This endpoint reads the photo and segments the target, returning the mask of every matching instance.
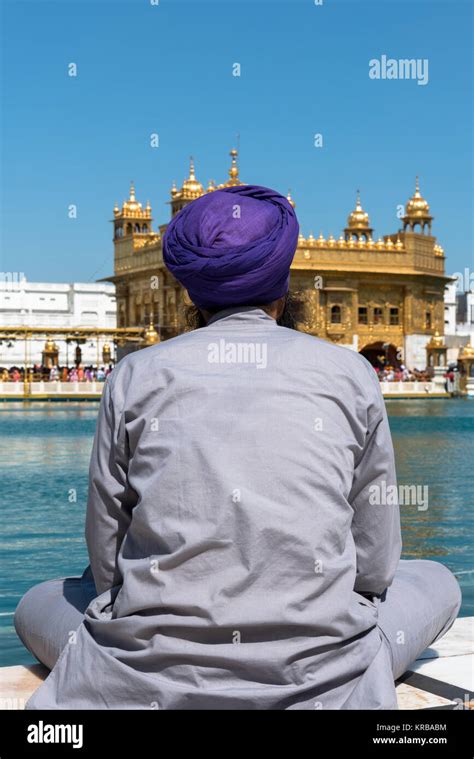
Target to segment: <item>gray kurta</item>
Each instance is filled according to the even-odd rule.
[[[86,536],[92,570],[99,595],[87,608],[84,622],[64,649],[51,674],[28,702],[27,708],[240,709],[367,709],[397,708],[389,650],[377,625],[377,600],[368,600],[361,594],[381,594],[392,581],[401,550],[399,509],[386,495],[396,483],[392,445],[383,399],[375,372],[361,355],[305,334],[283,328],[258,308],[223,310],[207,326],[124,358],[105,384],[91,460]]]

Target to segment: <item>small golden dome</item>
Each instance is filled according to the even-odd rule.
[[[217,188],[214,180],[210,180],[208,184],[207,191],[205,192],[212,192],[216,190]]]
[[[292,198],[291,196],[291,192],[292,191],[288,190],[287,199],[289,203],[292,207],[293,208],[295,208],[295,203]]]
[[[159,336],[153,324],[153,315],[151,315],[149,324],[145,330],[143,336],[143,341],[146,346],[150,346],[160,342]]]
[[[419,188],[419,179],[417,175],[416,180],[415,194],[407,201],[405,212],[405,216],[412,218],[430,218],[430,207],[426,200],[421,196]]]
[[[363,210],[360,203],[360,193],[357,189],[356,207],[349,215],[347,221],[347,229],[354,229],[359,230],[369,229],[370,222],[368,213]]]
[[[177,187],[176,185],[176,181],[173,181],[172,186],[170,193],[172,198],[174,198],[178,193]]]
[[[44,348],[44,352],[49,353],[53,353],[58,351],[58,347],[52,338],[47,338]]]
[[[312,232],[311,231],[307,239],[307,245],[311,247],[313,247],[314,246],[316,241]]]
[[[201,196],[204,192],[202,184],[196,179],[194,166],[194,162],[192,157],[190,157],[190,164],[189,177],[184,180],[182,187],[179,194],[182,198],[187,199],[194,199]]]
[[[128,213],[129,215],[133,215],[142,210],[142,204],[136,201],[134,182],[132,180],[130,187],[129,199],[123,203],[123,207],[122,209],[123,213]]]
[[[320,247],[324,247],[326,245],[326,241],[322,233],[322,231],[319,236],[317,241],[317,245]]]
[[[443,336],[439,336],[439,331],[437,329],[435,333],[431,338],[431,339],[428,344],[427,342],[426,348],[437,348],[444,347],[444,340]]]
[[[459,360],[468,359],[473,359],[474,357],[474,346],[470,344],[462,347],[460,351],[458,356]]]
[[[133,218],[140,219],[144,218],[151,219],[151,208],[149,204],[147,204],[147,208],[143,211],[142,204],[136,200],[134,183],[132,180],[130,187],[129,198],[123,202],[121,211],[116,204],[114,208],[114,215],[117,217]]]
[[[297,242],[298,247],[302,247],[305,245],[306,241],[304,236],[300,231],[298,238],[298,244]]]

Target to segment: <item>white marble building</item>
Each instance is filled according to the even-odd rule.
[[[0,328],[22,326],[51,328],[60,327],[99,327],[116,328],[116,310],[115,285],[100,283],[73,283],[75,284],[29,282],[24,279],[11,280],[5,276],[0,282]],[[0,367],[24,366],[25,356],[25,340],[18,339],[14,341],[3,341],[0,345]],[[102,348],[108,341],[113,355],[114,347],[107,339],[99,339],[99,347],[95,339],[81,345],[82,365],[97,364],[97,355],[99,349],[99,364],[102,364]],[[51,335],[59,349],[59,365],[66,365],[66,355],[70,366],[74,364],[75,343],[71,343],[67,347],[66,340]],[[29,365],[41,363],[42,353],[45,343],[45,337],[29,340]]]

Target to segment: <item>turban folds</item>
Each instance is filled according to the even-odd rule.
[[[193,302],[200,308],[209,309],[221,306],[266,304],[286,294],[289,285],[290,267],[297,245],[299,226],[294,210],[286,198],[275,191],[264,187],[251,185],[237,185],[210,192],[191,202],[172,219],[166,230],[163,241],[163,259],[168,269],[187,290]]]

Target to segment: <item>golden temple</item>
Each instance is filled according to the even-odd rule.
[[[356,203],[339,238],[300,234],[291,270],[291,289],[303,305],[299,328],[362,353],[371,361],[383,351],[391,363],[420,369],[426,367],[426,346],[434,335],[444,333],[444,289],[450,278],[446,276],[444,251],[431,232],[433,218],[428,203],[422,196],[417,177],[414,195],[406,202],[401,229],[374,240],[368,213],[362,208],[360,194],[357,190]],[[106,279],[116,284],[118,328],[153,327],[162,339],[172,337],[185,330],[184,307],[189,301],[187,294],[163,264],[162,239],[167,223],[162,224],[154,232],[151,205],[137,202],[133,182],[128,199],[114,209],[114,275]],[[196,177],[194,159],[190,159],[189,174],[179,189],[174,182],[170,194],[171,217],[179,212],[185,205],[204,194],[228,186],[244,184],[239,175],[237,150],[232,149],[228,180],[220,185],[211,180],[206,189]],[[288,192],[288,200],[294,207],[294,201]]]

